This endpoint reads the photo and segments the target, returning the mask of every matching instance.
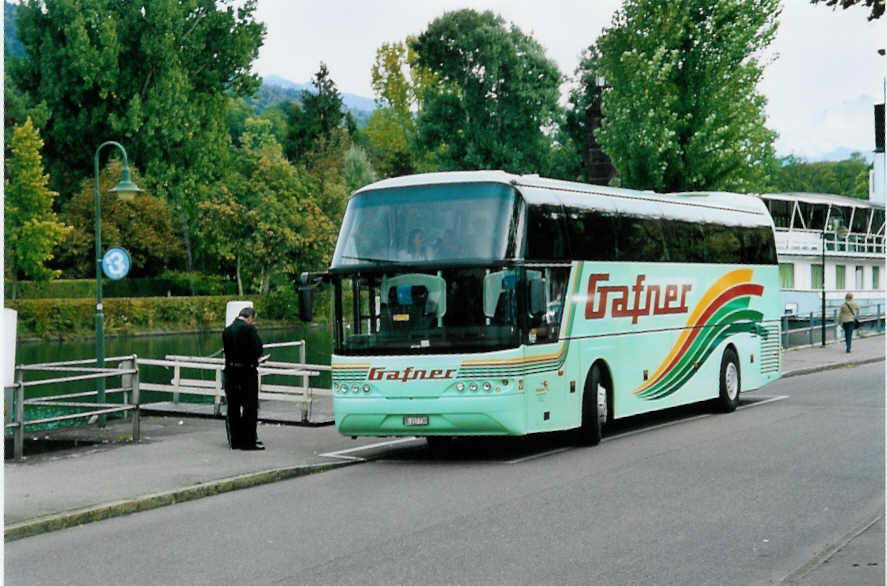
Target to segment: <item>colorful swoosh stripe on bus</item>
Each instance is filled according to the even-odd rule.
[[[767,332],[758,325],[764,315],[759,311],[749,309],[751,297],[763,295],[764,286],[751,282],[753,269],[739,269],[726,274],[707,290],[689,317],[684,330],[664,360],[650,378],[632,392],[642,398],[652,400],[669,396],[680,389],[715,350],[723,340],[735,333],[753,331],[766,337]]]
[[[332,378],[334,383],[341,383],[360,382],[366,380],[372,363],[339,363],[337,364],[332,364]]]

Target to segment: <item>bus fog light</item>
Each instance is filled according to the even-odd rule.
[[[478,384],[474,382],[472,382],[471,384],[470,382],[469,389],[470,391],[475,392],[478,390]]]
[[[457,391],[462,392],[464,392],[465,388],[465,384],[461,382],[458,382],[456,386]]]
[[[490,382],[484,382],[483,385],[483,390],[487,392],[491,391],[492,387]]]

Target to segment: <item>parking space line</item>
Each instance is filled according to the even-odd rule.
[[[766,399],[737,407],[737,410],[745,409],[778,401],[783,400],[790,397],[787,395],[780,395]]]
[[[413,436],[394,440],[359,446],[353,448],[320,454],[321,457],[337,458],[351,460],[366,461],[366,458],[351,456],[345,454],[368,450],[376,448],[401,444],[415,441],[421,438],[411,437]]]
[[[707,418],[713,416],[713,414],[703,414],[692,417],[681,419],[649,427],[642,428],[604,437],[601,441],[604,442],[640,434],[696,420]]]
[[[549,456],[575,449],[575,446],[566,446],[564,447],[558,448],[551,450],[508,461],[504,462],[507,464],[517,464],[532,460]]]

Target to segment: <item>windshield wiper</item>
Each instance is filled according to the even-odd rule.
[[[343,255],[342,258],[361,261],[364,262],[371,262],[379,264],[384,263],[388,263],[395,262],[391,259],[383,259],[367,257],[361,257],[355,256]]]

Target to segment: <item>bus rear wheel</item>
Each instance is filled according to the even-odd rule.
[[[735,351],[731,348],[727,348],[724,352],[721,363],[719,381],[719,396],[716,403],[718,410],[725,413],[734,411],[738,405],[741,388],[741,376],[738,357]]]
[[[594,365],[587,376],[582,399],[582,414],[581,425],[577,432],[577,441],[582,445],[594,446],[601,442],[603,426],[607,419],[607,396],[608,390],[604,384],[604,379],[598,366]]]

